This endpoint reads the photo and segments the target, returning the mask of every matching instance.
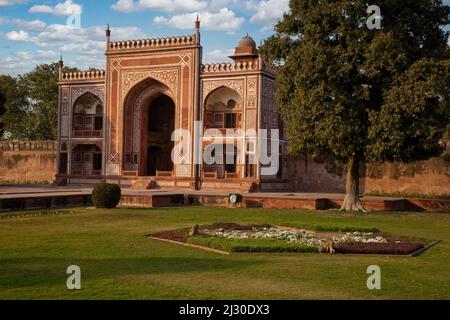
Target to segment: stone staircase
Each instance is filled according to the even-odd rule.
[[[157,184],[154,178],[150,178],[146,177],[148,178],[139,178],[132,184],[131,189],[143,190],[144,189],[156,189]]]

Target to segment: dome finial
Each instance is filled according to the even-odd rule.
[[[199,14],[197,13],[195,24],[195,28],[198,30],[200,29],[200,25]]]

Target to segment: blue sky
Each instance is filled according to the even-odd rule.
[[[105,26],[109,23],[112,28],[112,40],[138,39],[142,38],[192,34],[196,15],[199,14],[202,25],[202,44],[204,48],[204,62],[212,62],[225,61],[241,37],[248,33],[258,42],[272,33],[274,23],[288,7],[288,0],[40,0],[0,0],[0,34],[1,42],[0,60],[0,73],[15,75],[30,71],[36,64],[56,61],[62,53],[66,65],[79,67],[84,69],[90,66],[104,68],[104,53],[105,41],[104,32]],[[67,25],[68,17],[80,13],[81,23],[79,28],[73,25]]]
[[[38,64],[56,61],[62,53],[66,65],[87,69],[89,67],[104,68],[105,37],[103,32],[107,23],[112,25],[112,40],[137,39],[192,34],[195,18],[198,13],[202,24],[202,44],[204,48],[204,62],[214,62],[225,61],[241,37],[248,33],[259,43],[273,32],[273,25],[287,9],[289,0],[0,0],[0,74],[16,75],[30,71]],[[81,20],[80,28],[66,23],[68,18],[74,14],[80,14]],[[444,0],[449,5],[450,0]]]

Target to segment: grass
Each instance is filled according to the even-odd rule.
[[[208,207],[189,207],[185,208],[102,210],[75,208],[71,214],[18,217],[0,220],[0,299],[450,299],[450,215],[434,213],[371,213],[366,215],[331,211],[321,212],[302,210],[256,209],[239,209]],[[243,253],[226,256],[151,239],[144,235],[190,227],[195,224],[206,225],[229,220],[240,224],[265,224],[278,225],[290,223],[301,225],[332,226],[345,226],[357,228],[376,228],[384,232],[402,236],[444,241],[416,258],[373,255],[331,255],[284,253]],[[81,267],[82,290],[69,291],[66,287],[66,268],[72,264]],[[367,269],[371,264],[380,266],[382,274],[382,290],[367,290]]]
[[[22,211],[10,212],[8,211],[4,212],[0,212],[0,219],[10,219],[14,218],[31,217],[50,215],[65,215],[74,213],[74,211],[65,209],[45,209],[41,210],[34,210]]]
[[[314,246],[310,246],[301,244],[289,243],[285,241],[273,239],[230,239],[210,237],[190,237],[187,241],[188,243],[205,246],[221,250],[232,252],[269,252],[273,253],[278,252],[305,253],[314,253],[318,251]]]

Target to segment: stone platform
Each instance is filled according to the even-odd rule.
[[[92,188],[85,186],[70,186],[64,187],[42,186],[0,186],[0,211],[49,208],[91,205],[91,196]],[[206,205],[229,206],[228,198],[229,194],[224,192],[212,192],[185,190],[172,191],[166,190],[137,190],[124,188],[122,192],[122,197],[120,205],[134,207],[165,207],[189,205]],[[242,193],[242,202],[238,204],[239,207],[322,210],[339,208],[344,198],[344,194],[294,193],[282,192],[284,193]],[[376,211],[404,211],[427,212],[450,212],[450,200],[389,198],[381,197],[366,197],[361,200],[365,208]]]

